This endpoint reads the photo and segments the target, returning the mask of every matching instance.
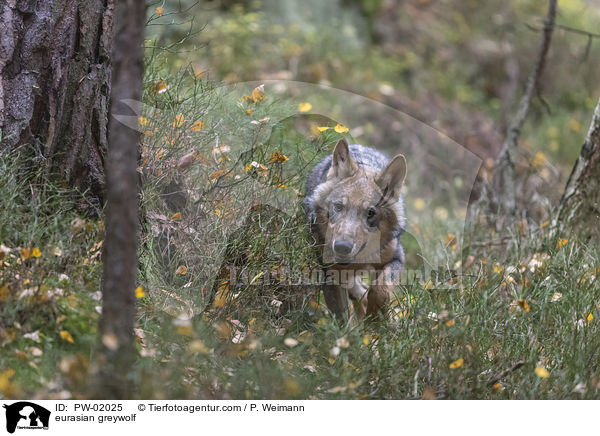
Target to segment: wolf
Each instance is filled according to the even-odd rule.
[[[317,163],[308,177],[303,205],[309,224],[310,232],[314,235],[325,272],[324,297],[329,310],[339,319],[348,320],[350,313],[349,299],[352,300],[356,318],[384,315],[386,306],[391,299],[394,285],[399,277],[404,264],[404,252],[400,242],[406,221],[401,190],[406,174],[406,159],[401,153],[391,159],[378,150],[357,144],[349,145],[346,139],[340,139],[332,153]]]

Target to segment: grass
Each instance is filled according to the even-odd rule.
[[[272,274],[299,273],[317,264],[299,205],[308,169],[331,149],[341,134],[330,129],[317,133],[313,126],[335,126],[335,120],[298,114],[296,105],[267,91],[263,98],[241,99],[239,94],[199,79],[184,68],[175,78],[153,63],[148,69],[145,101],[154,108],[144,111],[142,155],[143,190],[140,197],[143,213],[139,281],[146,295],[140,296],[136,329],[139,357],[132,371],[140,398],[303,399],[370,399],[443,398],[458,399],[599,398],[599,291],[600,256],[597,247],[574,240],[551,240],[547,226],[535,224],[505,229],[505,246],[494,245],[499,237],[482,228],[467,228],[468,236],[481,244],[464,247],[460,220],[445,223],[457,236],[431,242],[434,232],[449,215],[427,209],[414,210],[412,233],[431,243],[426,260],[458,274],[454,277],[418,277],[398,287],[390,310],[391,320],[344,326],[332,319],[316,286],[264,282]],[[17,152],[0,154],[0,240],[3,258],[0,267],[0,394],[4,397],[87,397],[86,383],[94,368],[101,272],[102,221],[89,221],[76,213],[76,194],[56,186],[42,174],[20,171],[29,161]],[[248,283],[234,284],[223,271],[227,265],[238,267],[250,279]],[[408,186],[408,198],[423,198],[419,185]],[[281,195],[283,212],[274,207],[252,208],[261,200],[271,207]],[[406,241],[408,255],[414,258],[418,245]],[[180,165],[184,156],[191,156],[191,165]],[[435,210],[451,208],[449,204],[436,204]],[[252,96],[250,88],[240,93]],[[31,255],[36,247],[40,257]]]

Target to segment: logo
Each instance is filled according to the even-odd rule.
[[[6,410],[6,428],[9,433],[14,433],[16,429],[48,429],[51,412],[43,407],[31,402],[22,401],[7,405],[2,405]]]

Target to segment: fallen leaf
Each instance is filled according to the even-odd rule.
[[[526,301],[527,300],[522,299],[518,299],[516,303],[522,310],[528,313],[529,311],[530,313],[530,307]]]
[[[299,104],[299,112],[303,113],[308,112],[312,109],[312,104],[308,102],[304,102]]]
[[[289,337],[284,340],[284,344],[289,347],[292,348],[299,344],[298,340],[297,340],[293,338]]]
[[[204,129],[205,127],[205,123],[201,121],[197,120],[192,124],[191,129],[192,130],[196,131],[200,131]]]
[[[117,350],[119,346],[119,342],[117,336],[113,333],[107,333],[102,336],[102,342],[105,347],[112,351],[113,351]]]
[[[560,238],[562,239],[559,239],[557,243],[557,247],[561,247],[567,244],[568,240],[569,239]]]
[[[283,154],[282,155],[281,151],[277,151],[273,153],[272,153],[270,157],[270,161],[273,162],[285,162],[289,160],[289,158]]]
[[[349,130],[346,126],[339,124],[337,124],[334,128],[335,132],[340,133],[345,133],[349,132]]]
[[[64,340],[68,342],[73,344],[74,342],[74,340],[72,336],[68,331],[64,330],[62,331],[60,331],[60,337]]]
[[[184,170],[188,168],[195,162],[197,157],[197,153],[196,152],[192,152],[185,155],[180,158],[177,164],[177,168],[180,170]]]
[[[463,366],[464,360],[463,358],[460,358],[454,361],[455,362],[450,363],[449,368],[451,369],[455,369],[459,368]]]
[[[251,95],[254,102],[263,101],[265,98],[264,88],[264,84],[260,84],[262,85],[256,87],[252,92]]]
[[[184,115],[182,113],[178,113],[175,117],[172,124],[174,128],[175,127],[180,127],[182,126],[185,119]]]
[[[146,294],[145,293],[142,286],[138,286],[135,290],[135,294],[136,298],[140,299],[145,297]]]
[[[160,94],[165,92],[167,90],[168,86],[167,82],[163,80],[159,80],[153,84],[153,90],[156,94]]]

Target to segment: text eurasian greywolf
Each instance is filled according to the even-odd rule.
[[[324,295],[327,306],[335,316],[345,320],[350,316],[349,299],[353,301],[356,318],[383,313],[392,296],[393,289],[404,263],[404,253],[399,239],[404,230],[405,222],[403,202],[400,191],[406,174],[406,161],[403,155],[397,155],[391,160],[384,154],[374,149],[359,145],[350,145],[342,138],[336,145],[332,154],[322,159],[313,169],[306,184],[306,197],[303,204],[312,232],[316,238],[325,271]]]

